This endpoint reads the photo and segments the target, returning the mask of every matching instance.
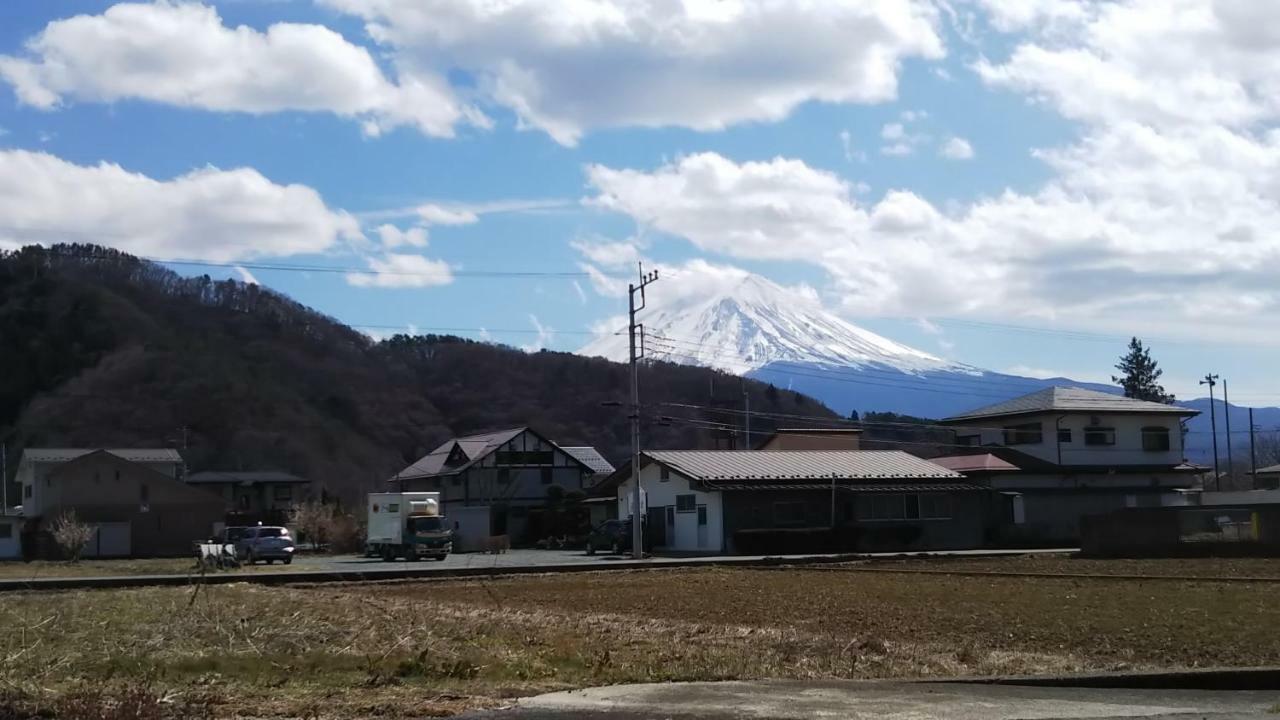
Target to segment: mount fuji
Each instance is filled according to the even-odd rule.
[[[713,367],[811,395],[843,415],[853,411],[889,411],[931,418],[944,417],[1051,386],[1069,384],[1116,393],[1117,387],[1078,383],[1064,378],[1039,379],[997,373],[944,359],[897,342],[857,326],[824,309],[814,296],[785,288],[757,275],[747,275],[736,283],[708,297],[653,306],[644,314],[643,348],[647,359]],[[630,343],[624,334],[602,336],[580,350],[580,354],[626,362]]]
[[[942,418],[1053,386],[1073,386],[1120,394],[1118,386],[1077,382],[1064,377],[1032,378],[995,372],[943,359],[861,328],[824,309],[814,295],[790,290],[757,275],[749,275],[708,296],[653,305],[642,315],[645,358],[717,368],[812,396],[839,413],[887,411],[927,418]],[[1179,401],[1179,405],[1202,411],[1188,422],[1187,458],[1201,463],[1212,464],[1212,435],[1208,398]],[[625,333],[602,336],[580,350],[579,354],[626,362],[630,350]],[[1261,429],[1280,431],[1280,408],[1257,408],[1255,422]],[[1234,404],[1230,410],[1234,427],[1247,427],[1247,409]],[[1222,421],[1217,426],[1219,445],[1225,450],[1227,436]],[[1219,398],[1213,405],[1219,420],[1225,417],[1226,408]],[[1236,450],[1248,439],[1236,435]]]

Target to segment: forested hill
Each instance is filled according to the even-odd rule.
[[[280,469],[322,481],[334,491],[352,498],[454,434],[528,424],[564,445],[594,445],[617,464],[630,452],[625,409],[601,404],[627,399],[626,365],[557,352],[526,353],[513,348],[441,336],[400,336],[379,343],[270,289],[235,281],[181,276],[158,265],[109,249],[82,244],[0,253],[0,432],[13,459],[23,446],[182,447],[190,470]],[[741,423],[733,414],[661,405],[665,402],[726,408],[742,407],[743,380],[706,369],[657,363],[643,367],[641,378],[648,419],[665,414],[698,419],[646,422],[645,446],[672,448],[712,446],[719,431],[713,423]],[[753,412],[834,417],[829,410],[807,397],[746,380]],[[771,429],[773,421],[756,415],[752,431]]]

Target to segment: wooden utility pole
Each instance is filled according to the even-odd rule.
[[[641,559],[643,555],[643,537],[642,494],[640,484],[639,460],[640,454],[640,412],[638,370],[638,361],[640,357],[637,345],[637,334],[643,332],[643,326],[636,322],[636,314],[645,307],[645,287],[658,279],[658,272],[644,273],[642,263],[639,267],[639,284],[629,284],[629,354],[631,402],[630,414],[632,449],[631,476],[632,486],[632,554],[634,559]],[[637,306],[637,291],[639,295],[639,303]]]

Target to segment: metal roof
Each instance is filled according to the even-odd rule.
[[[615,471],[615,467],[603,457],[596,448],[588,446],[578,446],[576,447],[560,447],[563,451],[587,466],[596,474],[609,474]]]
[[[1257,474],[1267,474],[1280,473],[1280,464],[1275,465],[1261,468],[1259,468],[1254,472]]]
[[[832,478],[852,480],[917,479],[961,479],[962,475],[899,450],[869,451],[647,451],[645,455],[691,478],[702,481],[791,480],[828,480]]]
[[[1199,411],[1177,406],[1129,398],[1122,396],[1075,387],[1050,387],[1006,401],[990,405],[947,418],[942,422],[954,422],[971,419],[1048,412],[1146,413],[1191,416],[1198,415]]]
[[[891,484],[881,483],[836,484],[834,489],[845,492],[868,493],[944,492],[981,491],[987,489],[978,485],[966,483],[943,483],[922,482],[909,484],[895,483]],[[768,491],[807,490],[830,491],[833,486],[829,483],[758,483],[754,484],[734,483],[714,483],[714,489],[724,491]]]
[[[396,475],[397,479],[411,479],[459,472],[486,455],[493,450],[525,431],[527,427],[519,427],[497,431],[466,436],[450,439]],[[464,463],[446,468],[446,463],[455,447],[459,447],[467,459]]]
[[[990,453],[983,454],[963,455],[955,455],[931,458],[931,462],[961,473],[980,472],[1009,472],[1021,470],[1018,466]]]
[[[68,462],[100,450],[127,461],[143,463],[152,462],[162,462],[183,463],[182,457],[176,449],[166,448],[138,449],[64,448],[28,448],[23,451],[21,459],[37,462],[54,463]]]
[[[253,471],[235,472],[204,471],[188,475],[184,480],[188,483],[236,483],[243,484],[266,483],[294,483],[301,484],[310,482],[305,479],[288,473],[275,471]]]

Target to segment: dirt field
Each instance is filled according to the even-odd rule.
[[[928,559],[880,560],[870,564],[858,563],[870,567],[890,569],[965,572],[1083,574],[1178,577],[1280,578],[1280,558],[1260,558],[1223,559],[1215,558],[1165,559],[1100,559],[1078,558],[1065,555],[1028,555],[1009,557],[959,557]]]
[[[49,577],[82,577],[134,575],[187,574],[198,574],[194,558],[144,558],[140,559],[88,559],[75,563],[57,561],[9,562],[0,562],[0,578],[22,580]],[[266,571],[279,572],[298,568],[298,564],[285,566],[282,562],[271,565],[262,564],[242,566],[243,571]]]
[[[518,577],[503,580],[309,587],[213,586],[194,593],[176,588],[11,594],[0,605],[0,620],[8,630],[0,638],[0,700],[20,708],[52,707],[88,687],[165,697],[176,715],[199,716],[185,700],[216,715],[311,717],[401,717],[437,715],[500,704],[510,697],[555,689],[624,682],[750,678],[904,677],[1213,665],[1280,664],[1280,605],[1274,601],[1277,584],[1020,578],[920,574],[712,568]]]

